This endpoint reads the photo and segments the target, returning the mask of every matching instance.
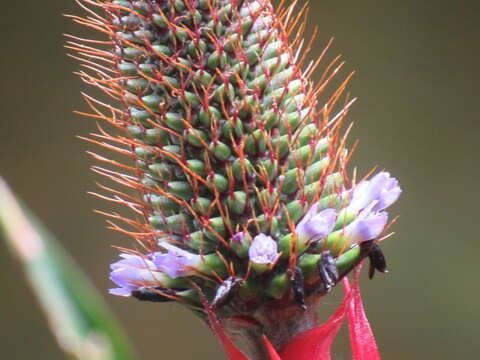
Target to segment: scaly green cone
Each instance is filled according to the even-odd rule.
[[[138,199],[113,189],[113,201],[128,206],[142,221],[116,215],[109,216],[126,223],[129,229],[115,228],[134,236],[143,249],[122,254],[124,259],[113,265],[112,279],[121,287],[111,292],[126,296],[146,290],[155,292],[161,300],[176,300],[198,312],[203,306],[198,296],[191,296],[197,286],[216,307],[217,316],[226,322],[241,316],[258,325],[257,333],[266,332],[279,349],[293,334],[282,328],[285,334],[272,334],[276,328],[264,320],[274,304],[277,314],[283,308],[300,322],[307,316],[315,318],[314,309],[318,298],[368,254],[364,251],[345,252],[361,243],[347,227],[366,206],[349,211],[348,222],[336,215],[353,201],[345,169],[348,157],[339,130],[349,107],[338,106],[345,83],[323,104],[317,100],[340,67],[333,64],[321,84],[315,88],[308,80],[314,66],[302,71],[304,56],[301,52],[301,11],[296,17],[291,7],[284,7],[275,12],[268,0],[220,0],[100,1],[83,0],[80,2],[103,14],[90,13],[86,19],[74,17],[75,21],[107,34],[108,41],[73,39],[68,46],[78,51],[87,70],[79,72],[84,81],[101,89],[115,100],[116,107],[86,97],[94,112],[91,116],[105,120],[116,128],[111,134],[102,129],[90,141],[130,157],[133,161],[124,165],[97,155],[97,159],[120,168],[123,172],[95,167],[96,172],[139,193]],[[338,277],[331,283],[326,280],[321,258],[341,258]],[[125,264],[142,261],[145,273],[128,276]],[[238,287],[224,299],[219,298],[227,279]],[[333,223],[329,232],[313,231],[310,225],[320,226],[322,221]],[[305,321],[304,325],[295,326],[294,334],[308,329],[315,322]],[[308,310],[304,311],[300,294],[304,294]],[[303,283],[294,277],[303,271]],[[328,236],[335,222],[337,231]],[[101,65],[91,62],[103,59]]]

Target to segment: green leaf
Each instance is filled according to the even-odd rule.
[[[96,290],[84,274],[56,240],[39,222],[31,213],[20,204],[4,181],[0,177],[0,233],[22,266],[28,281],[48,321],[50,327],[59,345],[69,358],[81,360],[130,360],[137,359],[129,342],[116,320]]]

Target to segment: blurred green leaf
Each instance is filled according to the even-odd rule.
[[[12,193],[6,183],[0,177],[0,227],[8,245],[21,264],[31,287],[46,317],[59,345],[70,358],[81,360],[126,360],[137,359],[129,342],[113,315],[88,279],[56,240],[39,222],[29,211],[22,206]]]

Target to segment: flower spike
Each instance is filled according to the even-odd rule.
[[[77,52],[82,68],[78,73],[83,81],[105,93],[112,101],[100,101],[84,95],[91,114],[83,114],[105,123],[86,141],[127,157],[125,163],[89,153],[105,167],[95,166],[93,170],[124,190],[100,184],[100,188],[110,194],[97,196],[125,207],[132,215],[107,214],[111,228],[134,238],[136,251],[122,248],[121,259],[112,264],[110,278],[118,286],[110,290],[111,294],[152,302],[175,301],[190,309],[208,322],[232,359],[262,359],[276,351],[292,359],[302,344],[327,360],[331,343],[345,314],[351,294],[330,321],[320,327],[315,310],[322,298],[367,256],[374,270],[386,271],[384,258],[376,243],[388,224],[387,208],[397,200],[401,192],[397,179],[383,171],[355,185],[349,178],[346,139],[350,126],[341,134],[352,102],[345,93],[351,74],[335,89],[330,88],[343,65],[339,56],[326,66],[317,86],[310,77],[325,57],[325,51],[316,62],[305,67],[306,52],[302,52],[305,8],[297,10],[283,0],[275,10],[270,0],[77,0],[86,14],[85,18],[73,16],[74,21],[99,32],[105,38],[97,40],[69,37],[67,47]],[[363,322],[356,309],[354,319]]]

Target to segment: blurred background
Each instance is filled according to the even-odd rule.
[[[349,89],[359,99],[349,117],[355,124],[351,139],[360,139],[360,145],[352,161],[363,175],[374,165],[387,169],[400,180],[404,193],[390,213],[402,215],[394,229],[398,234],[383,244],[391,274],[377,276],[372,282],[362,276],[362,286],[366,308],[384,359],[470,359],[480,352],[478,337],[480,319],[478,265],[479,241],[476,237],[479,197],[478,180],[480,173],[478,138],[479,134],[480,26],[478,22],[480,7],[477,1],[396,1],[316,0],[311,2],[307,35],[316,24],[320,29],[311,57],[318,56],[331,35],[337,38],[331,54],[343,53],[349,71],[358,71]],[[86,110],[79,92],[89,90],[72,74],[79,66],[65,55],[63,33],[85,35],[85,31],[62,17],[62,13],[80,13],[73,0],[23,1],[3,2],[0,22],[2,51],[0,71],[1,80],[0,171],[16,192],[57,236],[102,292],[126,328],[141,355],[146,359],[224,359],[215,339],[193,315],[175,305],[143,303],[107,295],[109,265],[118,255],[111,245],[129,245],[128,240],[106,230],[104,219],[92,213],[92,209],[108,209],[108,205],[87,195],[99,178],[87,169],[93,162],[84,152],[92,147],[74,137],[94,131],[94,121],[74,115],[72,109]],[[19,267],[10,257],[4,244],[0,243],[0,280],[3,289],[0,299],[0,341],[4,358],[27,359],[63,359],[23,278]],[[349,359],[346,332],[336,346],[336,359]],[[325,299],[321,311],[332,313],[340,301],[334,295]]]

